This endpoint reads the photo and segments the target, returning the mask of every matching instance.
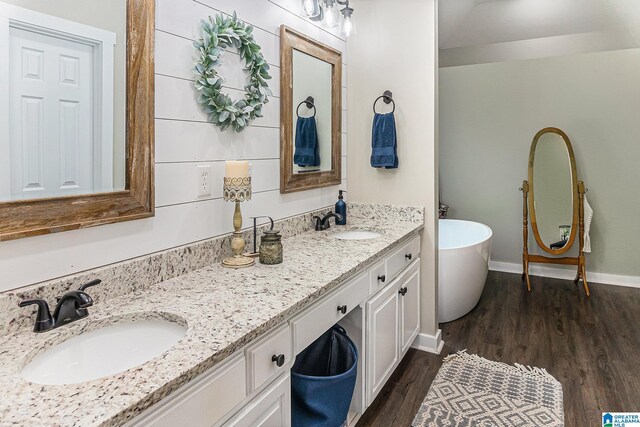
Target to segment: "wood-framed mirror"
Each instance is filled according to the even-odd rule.
[[[571,143],[568,137],[562,130],[555,128],[546,128],[539,131],[533,139],[530,150],[528,168],[529,196],[529,209],[533,234],[539,247],[549,254],[556,255],[561,255],[565,253],[573,246],[577,233],[579,215],[578,206],[577,171],[575,157]]]
[[[340,184],[342,167],[341,161],[342,67],[342,53],[283,25],[280,30],[281,56],[281,150],[280,193],[287,193]]]
[[[155,0],[68,0],[57,2],[44,2],[37,0],[0,0],[0,86],[6,86],[0,107],[0,171],[0,241],[150,217],[154,215],[154,55]]]
[[[590,295],[586,274],[586,264],[584,252],[585,230],[584,197],[586,190],[583,182],[578,180],[576,161],[572,145],[567,134],[558,128],[548,127],[537,132],[531,144],[528,162],[528,180],[523,181],[521,189],[523,193],[523,276],[530,292],[531,286],[529,271],[529,263],[540,263],[578,266],[574,283],[582,279],[586,295]],[[529,217],[536,244],[544,251],[552,256],[530,254],[528,244]],[[565,256],[574,245],[578,240],[578,256]]]

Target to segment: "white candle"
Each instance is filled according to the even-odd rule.
[[[226,161],[225,166],[225,177],[230,178],[240,178],[249,177],[249,161]]]

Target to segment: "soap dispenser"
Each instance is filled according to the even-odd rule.
[[[343,190],[339,190],[338,200],[335,205],[335,213],[341,216],[340,220],[336,219],[336,225],[346,225],[347,221],[347,206],[343,198],[343,194],[347,191]]]

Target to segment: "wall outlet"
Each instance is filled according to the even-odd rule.
[[[211,180],[212,170],[211,165],[197,165],[197,197],[204,197],[211,196]]]

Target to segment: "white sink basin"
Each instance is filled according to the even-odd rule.
[[[374,239],[383,235],[378,232],[367,230],[348,230],[350,231],[345,231],[334,234],[333,237],[340,240],[365,240]]]
[[[49,385],[75,384],[116,374],[144,363],[167,351],[185,335],[187,327],[170,321],[154,319],[114,324],[79,335],[55,346],[36,356],[21,370],[21,376],[30,382]]]

